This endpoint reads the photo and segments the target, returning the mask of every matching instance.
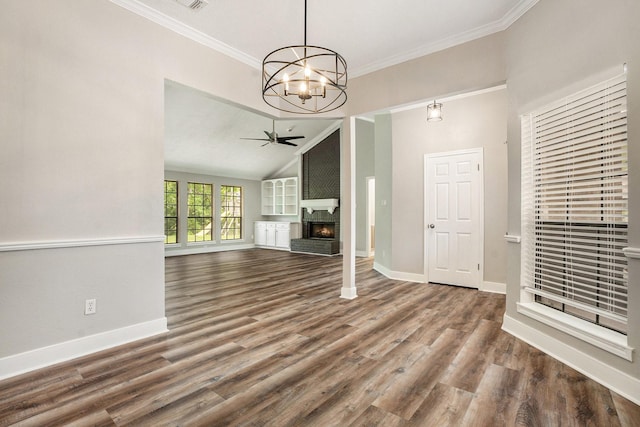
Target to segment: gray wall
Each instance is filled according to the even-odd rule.
[[[367,213],[368,215],[367,202],[367,177],[371,177],[375,176],[375,156],[374,123],[366,120],[356,119],[356,191],[355,195],[356,211],[356,251],[365,255],[368,251],[366,239]]]
[[[105,0],[85,1],[61,0],[54,1],[4,2],[0,20],[0,140],[3,146],[0,161],[0,250],[0,358],[88,336],[164,319],[163,164],[164,83],[167,78],[260,111],[268,110],[256,89],[260,84],[260,72],[155,24]],[[97,314],[84,317],[84,299],[97,298]],[[35,244],[48,249],[17,250],[22,246]],[[227,85],[226,81],[242,81],[242,85]]]
[[[542,0],[508,30],[507,58],[509,73],[509,107],[508,128],[509,150],[509,234],[520,235],[520,127],[519,116],[558,98],[584,88],[601,80],[604,73],[613,68],[621,72],[623,63],[628,63],[628,125],[630,182],[640,182],[640,148],[637,143],[640,139],[640,27],[640,2],[623,0],[603,2],[594,0]],[[635,377],[640,379],[640,364],[636,353],[633,364],[573,337],[541,324],[517,312],[515,303],[519,300],[520,250],[519,245],[509,245],[508,254],[509,267],[507,286],[507,315],[567,344],[588,355]],[[639,260],[629,260],[629,327],[628,342],[631,347],[640,348],[640,288],[636,285],[640,276]],[[640,242],[640,186],[629,185],[629,246],[639,248]]]
[[[391,269],[392,257],[392,237],[393,227],[392,208],[393,194],[392,159],[393,155],[392,142],[392,118],[390,114],[375,115],[375,134],[374,138],[375,142],[375,166],[376,180],[375,195],[376,203],[375,207],[376,223],[376,242],[375,263],[387,269]]]
[[[484,280],[504,284],[506,280],[506,245],[503,237],[507,228],[507,154],[506,137],[507,97],[506,88],[443,103],[443,120],[439,122],[427,122],[425,107],[393,113],[393,254],[392,271],[423,274],[425,248],[424,235],[424,155],[482,147],[484,157]]]

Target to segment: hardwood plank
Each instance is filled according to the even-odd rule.
[[[433,388],[427,397],[414,414],[406,425],[409,426],[461,426],[463,417],[473,397],[472,393],[442,384],[438,383]]]
[[[490,352],[487,351],[495,342],[501,330],[501,324],[492,321],[480,320],[477,327],[472,331],[469,338],[461,348],[455,358],[449,366],[441,381],[445,384],[474,393],[480,381],[490,363]]]
[[[513,426],[515,421],[517,410],[517,400],[521,393],[524,384],[522,372],[493,364],[487,368],[479,386],[477,392],[467,410],[461,425],[469,426],[486,427]]]

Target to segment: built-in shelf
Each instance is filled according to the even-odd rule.
[[[339,205],[339,200],[334,198],[335,199],[315,199],[303,200],[300,202],[300,206],[306,209],[309,214],[312,214],[314,211],[327,210],[331,215]]]
[[[298,188],[297,177],[291,177],[287,178],[275,179],[262,181],[262,215],[286,215],[290,216],[298,214]]]

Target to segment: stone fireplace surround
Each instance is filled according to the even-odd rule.
[[[302,200],[327,199],[340,199],[340,131],[337,130],[323,141],[302,155]],[[321,255],[334,255],[340,253],[340,209],[338,205],[331,214],[328,210],[314,210],[311,214],[306,209],[302,209],[302,239],[291,239],[291,251],[309,253]],[[335,235],[334,239],[316,239],[309,235],[309,222],[334,223]]]

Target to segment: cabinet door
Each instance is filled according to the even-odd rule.
[[[271,223],[267,223],[266,226],[266,246],[275,246],[276,244],[276,229],[275,224]]]
[[[267,241],[267,228],[265,223],[257,222],[255,224],[254,240],[254,244],[263,246],[266,245]]]
[[[284,181],[280,179],[274,181],[274,215],[280,215],[284,214]]]
[[[262,181],[262,215],[270,215],[274,214],[274,181]]]
[[[289,223],[283,224],[278,224],[276,228],[276,239],[275,246],[282,248],[290,248],[290,232]]]
[[[284,179],[284,207],[283,207],[285,215],[296,215],[298,210],[298,195],[297,178],[293,177]]]

